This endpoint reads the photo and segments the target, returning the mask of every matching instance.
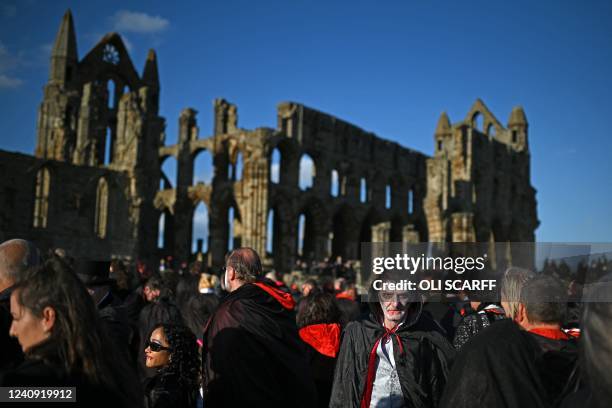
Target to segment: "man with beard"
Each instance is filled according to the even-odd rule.
[[[204,406],[210,407],[259,406],[278,407],[282,406],[313,407],[316,402],[316,390],[306,358],[305,348],[298,334],[294,311],[295,303],[291,295],[280,290],[271,282],[261,278],[262,270],[259,255],[252,248],[240,248],[233,251],[227,256],[225,266],[224,286],[229,293],[222,301],[204,330],[203,341],[203,372]]]
[[[374,290],[374,281],[370,291],[370,306],[372,311],[368,320],[349,323],[344,331],[339,355],[336,367],[330,407],[436,407],[444,386],[451,361],[454,355],[454,350],[444,336],[443,331],[428,314],[422,313],[422,296],[404,291],[384,290]],[[385,274],[375,277],[383,283],[398,282],[401,277]]]

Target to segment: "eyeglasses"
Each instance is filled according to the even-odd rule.
[[[163,346],[160,344],[156,342],[153,342],[149,340],[148,339],[145,343],[145,350],[148,346],[152,351],[157,352],[164,350],[168,351],[172,349],[171,348]]]

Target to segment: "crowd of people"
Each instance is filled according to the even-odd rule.
[[[538,274],[525,269],[510,268],[503,274],[501,296],[496,303],[479,298],[477,293],[463,293],[440,302],[419,293],[371,289],[358,298],[352,265],[337,261],[329,268],[322,267],[303,281],[287,283],[274,272],[264,273],[258,253],[249,247],[229,251],[221,274],[202,273],[202,265],[181,263],[177,268],[168,258],[154,274],[139,265],[133,270],[118,259],[109,263],[75,260],[59,249],[43,256],[31,242],[15,238],[0,245],[0,387],[76,387],[76,402],[67,402],[66,406],[171,407],[297,406],[302,407],[538,407],[608,407],[612,401],[612,381],[607,373],[612,361],[612,339],[608,333],[612,317],[612,302],[573,304],[575,319],[568,319],[568,287],[553,273]],[[605,275],[590,290],[604,294],[612,290],[612,280]],[[376,278],[393,283],[401,277],[387,270]]]

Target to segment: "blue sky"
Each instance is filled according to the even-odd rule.
[[[276,126],[276,104],[290,99],[334,115],[401,144],[431,155],[433,151],[433,134],[439,114],[445,109],[453,122],[462,120],[476,98],[480,97],[504,125],[514,105],[523,105],[529,121],[533,184],[538,191],[539,241],[612,242],[612,219],[608,204],[612,199],[612,136],[606,121],[612,117],[612,1],[384,1],[203,1],[165,2],[107,1],[101,2],[2,0],[0,4],[0,149],[32,153],[35,145],[36,112],[48,74],[50,49],[65,10],[71,7],[75,21],[79,54],[81,59],[106,32],[119,31],[125,38],[135,66],[141,73],[148,48],[157,50],[161,83],[161,113],[167,120],[167,143],[175,143],[179,111],[187,106],[197,109],[201,137],[212,133],[212,99],[221,96],[238,105],[240,127]]]

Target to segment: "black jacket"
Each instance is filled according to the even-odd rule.
[[[536,364],[544,387],[546,391],[546,400],[550,405],[555,407],[559,406],[564,397],[576,388],[579,375],[577,367],[578,353],[578,348],[575,339],[551,339],[529,332],[529,336],[538,347],[534,347],[534,351],[536,358]]]
[[[85,380],[82,375],[67,372],[57,351],[58,347],[53,341],[49,340],[30,349],[21,365],[13,370],[0,375],[0,387],[15,387],[19,386],[30,387],[76,387],[76,402],[54,403],[53,406],[63,406],[75,408],[80,407],[107,407],[120,408],[124,406],[123,401],[119,396],[103,386],[91,384]],[[27,405],[22,403],[15,403],[15,406],[22,407]]]
[[[143,385],[145,396],[145,408],[195,408],[196,404],[196,390],[187,390],[180,386],[176,376],[170,375],[159,374],[146,379]]]
[[[0,372],[6,371],[17,367],[23,360],[23,355],[22,350],[16,338],[10,337],[9,333],[12,322],[12,317],[10,313],[10,298],[12,290],[11,286],[0,293]]]
[[[203,360],[204,404],[207,408],[214,407],[254,406],[278,407],[280,406],[311,407],[316,404],[316,391],[305,356],[305,348],[298,334],[293,311],[289,303],[293,303],[291,296],[273,288],[269,290],[277,295],[274,296],[254,284],[245,284],[229,294],[223,300],[207,325],[204,334]]]
[[[397,371],[406,406],[413,408],[436,407],[441,396],[455,351],[445,338],[442,329],[429,315],[420,313],[423,306],[419,304],[416,310],[396,332],[401,340],[405,353],[401,354],[398,346],[393,348]],[[352,322],[345,328],[335,372],[330,407],[359,407],[365,389],[369,355],[376,342],[384,333],[379,304],[375,303],[369,320],[361,322]]]

